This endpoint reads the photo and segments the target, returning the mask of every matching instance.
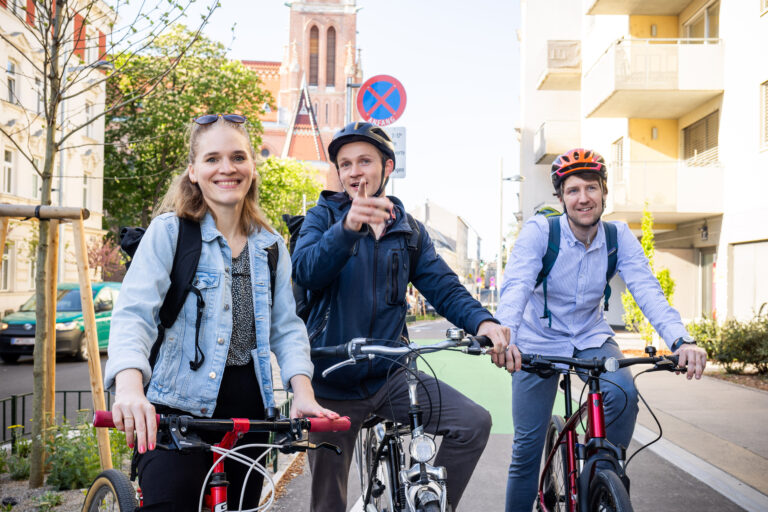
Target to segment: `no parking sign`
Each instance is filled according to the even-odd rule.
[[[395,122],[402,114],[406,105],[406,93],[402,84],[396,78],[386,75],[377,75],[367,80],[361,87],[357,95],[357,109],[362,118],[366,121],[379,126],[386,126]]]

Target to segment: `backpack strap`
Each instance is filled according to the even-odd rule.
[[[154,368],[160,347],[164,339],[165,330],[173,325],[186,299],[188,293],[192,291],[197,296],[196,347],[195,362],[189,364],[197,366],[196,370],[202,363],[204,356],[199,346],[199,329],[205,305],[200,291],[193,284],[202,248],[202,242],[200,226],[199,222],[179,217],[179,228],[176,248],[170,275],[171,283],[159,312],[160,324],[158,328],[158,336],[151,350],[149,360],[150,367]],[[198,352],[202,357],[198,363]]]
[[[603,221],[602,223],[604,228],[606,239],[606,243],[608,262],[606,274],[606,285],[604,291],[604,310],[609,310],[609,300],[611,293],[610,281],[616,272],[618,247],[617,238],[617,229],[615,224]]]
[[[542,259],[542,268],[537,276],[535,288],[542,284],[544,296],[544,315],[540,318],[548,318],[549,322],[549,327],[551,327],[551,313],[548,308],[547,299],[547,278],[554,265],[559,253],[560,237],[560,215],[550,215],[545,218],[547,218],[549,230],[547,248],[546,252]]]
[[[276,242],[264,250],[267,252],[267,259],[270,276],[270,290],[272,303],[274,306],[275,291],[276,283],[277,267],[279,259],[279,250],[278,243]]]
[[[409,280],[421,254],[422,246],[421,228],[418,221],[417,221],[408,213],[406,213],[406,217],[411,229],[411,233],[408,237],[407,242],[407,247],[409,255]]]

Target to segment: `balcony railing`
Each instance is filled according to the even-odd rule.
[[[723,168],[717,159],[717,147],[694,158],[683,161],[657,162],[628,162],[610,165],[607,214],[616,218],[633,218],[643,210],[646,202],[658,221],[672,223],[685,221],[691,215],[723,213],[723,196],[722,192]]]
[[[536,87],[540,90],[579,90],[581,83],[581,42],[577,40],[548,40],[545,50],[546,54],[540,61],[546,63],[546,67],[541,73]]]
[[[552,162],[556,156],[580,145],[580,121],[562,121],[546,121],[538,128],[534,135],[534,162],[538,164],[548,164]]]
[[[620,39],[611,44],[584,75],[584,101],[588,117],[619,117],[678,118],[704,102],[723,92],[723,47],[720,39],[706,38],[694,38],[672,39],[654,38],[650,39]]]

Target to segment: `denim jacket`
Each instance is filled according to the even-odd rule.
[[[190,293],[175,323],[167,330],[153,372],[148,361],[150,350],[157,337],[160,307],[170,286],[170,275],[178,232],[178,216],[168,212],[154,219],[144,235],[126,275],[112,316],[105,381],[106,389],[114,390],[115,376],[124,369],[134,368],[142,371],[148,401],[188,411],[199,416],[210,417],[214,411],[228,353],[232,330],[232,257],[229,245],[217,228],[209,212],[201,222],[202,248],[194,284],[202,293],[205,305],[200,331],[200,345],[205,355],[203,365],[196,371],[191,370],[189,363],[195,359],[196,296]],[[248,242],[257,346],[252,352],[255,369],[265,407],[275,406],[270,359],[270,349],[274,353],[280,367],[284,388],[289,390],[289,380],[296,375],[305,375],[311,379],[313,372],[306,329],[303,323],[295,314],[295,303],[291,288],[291,258],[281,237],[262,229],[249,235]],[[273,305],[270,290],[270,280],[266,248],[278,241],[279,256]]]

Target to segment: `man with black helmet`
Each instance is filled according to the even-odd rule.
[[[637,239],[624,222],[601,222],[607,194],[607,172],[604,158],[594,151],[578,148],[560,155],[552,165],[551,176],[555,194],[560,200],[564,214],[559,216],[535,215],[525,223],[511,253],[504,275],[497,318],[513,332],[507,354],[507,367],[512,373],[512,410],[515,435],[507,486],[506,511],[530,511],[536,495],[539,465],[558,384],[559,374],[544,379],[535,374],[514,371],[520,369],[520,352],[581,358],[623,357],[602,311],[611,292],[606,280],[618,270],[643,312],[679,359],[680,366],[688,366],[687,378],[700,378],[706,363],[706,354],[688,334],[677,311],[669,305]],[[603,386],[607,437],[614,445],[627,447],[631,439],[638,410],[638,398],[630,370],[625,368],[613,373],[605,373],[601,379],[617,384]],[[553,261],[547,252],[559,244]]]
[[[489,336],[494,343],[493,361],[502,367],[509,333],[474,299],[436,252],[426,229],[406,213],[403,205],[397,198],[385,196],[385,186],[395,164],[394,144],[383,129],[368,123],[350,123],[336,134],[329,146],[329,155],[337,169],[343,192],[323,191],[316,206],[307,213],[292,257],[295,282],[311,291],[312,310],[306,323],[312,346],[333,346],[343,344],[356,337],[397,340],[407,336],[405,318],[407,309],[406,292],[409,281],[450,321],[468,332]],[[408,390],[403,377],[397,375],[384,384],[394,362],[379,357],[368,364],[343,368],[323,378],[321,372],[337,360],[315,360],[313,385],[317,399],[321,404],[332,404],[336,411],[351,418],[353,427],[346,433],[310,434],[313,442],[327,441],[340,446],[343,452],[341,457],[326,450],[312,451],[309,456],[312,473],[312,511],[346,511],[348,475],[356,436],[364,419],[371,413],[404,423],[408,421]],[[447,467],[448,501],[457,505],[488,439],[492,419],[487,411],[446,384],[441,383],[442,410],[424,413],[424,418],[431,418],[425,429],[433,434],[439,417],[439,432],[444,438],[434,464]],[[437,396],[435,379],[422,374],[421,379],[432,396]],[[428,407],[429,402],[419,387],[420,401]]]

